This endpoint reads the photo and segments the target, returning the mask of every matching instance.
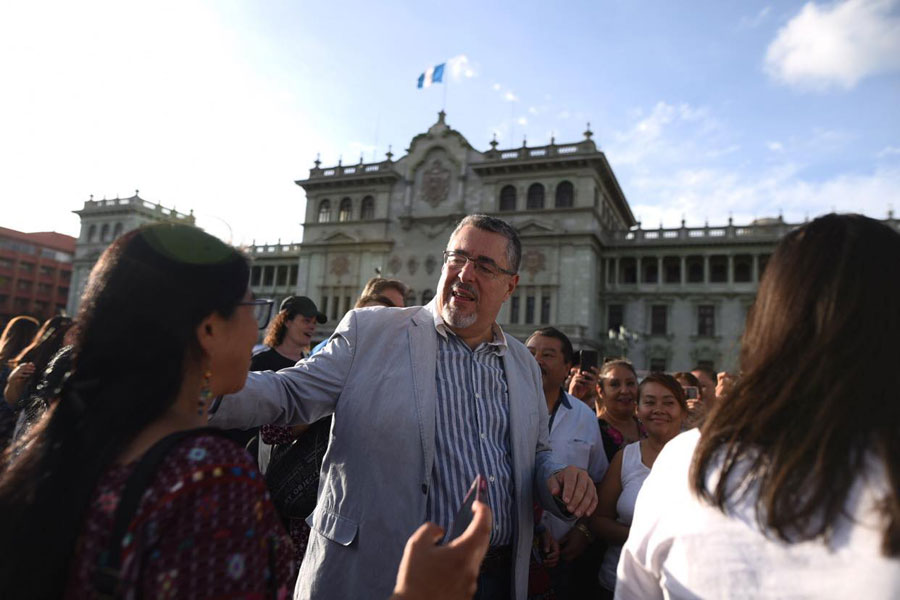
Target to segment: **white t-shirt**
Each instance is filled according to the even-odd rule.
[[[670,441],[659,455],[639,495],[630,532],[619,561],[615,597],[619,599],[686,598],[900,598],[900,559],[884,557],[880,550],[885,524],[876,504],[889,488],[882,467],[873,459],[854,485],[846,505],[846,511],[852,518],[842,519],[835,528],[834,539],[827,545],[821,540],[789,544],[760,531],[755,512],[756,493],[751,487],[744,500],[729,504],[729,515],[696,498],[690,490],[688,476],[693,453],[699,438],[698,430],[690,430]],[[715,467],[706,481],[718,481]]]
[[[625,446],[623,450],[621,477],[622,491],[616,503],[617,521],[625,525],[630,526],[632,522],[636,501],[644,482],[652,470],[643,463],[640,440]],[[617,566],[622,546],[618,544],[610,544],[607,548],[599,570],[599,583],[608,590],[613,590],[615,586]]]

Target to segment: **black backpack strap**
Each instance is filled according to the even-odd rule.
[[[93,579],[97,596],[101,598],[116,598],[119,594],[120,571],[123,540],[127,534],[145,492],[156,475],[158,468],[170,451],[184,439],[204,435],[212,435],[228,438],[224,431],[214,428],[208,427],[176,432],[161,439],[145,452],[126,481],[113,518],[113,527],[106,549],[100,554],[100,562]]]

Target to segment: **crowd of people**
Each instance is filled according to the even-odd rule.
[[[895,340],[900,336],[900,233],[857,214],[823,216],[786,235],[768,263],[742,339],[740,366],[733,374],[712,372],[706,365],[675,373],[640,373],[623,357],[596,362],[588,350],[577,353],[562,327],[540,327],[523,343],[504,333],[496,316],[517,285],[522,245],[514,228],[494,216],[470,215],[459,222],[448,240],[436,296],[427,306],[405,306],[408,290],[398,279],[373,278],[327,340],[313,347],[316,326],[328,321],[309,297],[288,297],[278,306],[251,293],[247,257],[190,225],[159,224],[128,232],[111,244],[93,270],[76,319],[12,319],[0,340],[2,463],[0,477],[0,588],[11,597],[202,597],[495,599],[795,597],[900,596],[900,398]],[[264,345],[252,351],[265,328]]]

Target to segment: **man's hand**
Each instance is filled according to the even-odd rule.
[[[7,384],[4,390],[4,396],[9,405],[14,408],[17,402],[23,394],[31,377],[35,374],[35,365],[30,362],[25,362],[18,365],[10,374],[7,380]]]
[[[468,527],[461,535],[444,546],[437,545],[444,534],[443,529],[432,523],[425,523],[411,536],[407,542],[397,575],[396,585],[391,600],[470,600],[477,590],[477,579],[481,563],[488,548],[492,524],[492,517],[490,509],[485,502],[477,501],[473,505],[474,517]]]
[[[592,367],[590,371],[583,371],[576,367],[570,370],[569,394],[589,404],[596,400],[597,393],[596,389],[598,368]]]
[[[566,510],[577,518],[590,515],[597,506],[597,498],[595,484],[585,470],[570,465],[562,470],[555,473],[548,479],[547,483],[551,495],[559,497],[566,506]]]
[[[729,373],[723,371],[717,374],[716,397],[717,401],[725,401],[730,394],[736,381],[736,377]]]
[[[543,565],[549,568],[557,567],[560,556],[560,545],[553,536],[549,529],[545,529],[540,535],[540,546],[542,554]]]
[[[561,552],[561,559],[568,561],[572,561],[582,554],[589,545],[590,541],[586,535],[576,527],[572,527],[559,541],[559,545]]]

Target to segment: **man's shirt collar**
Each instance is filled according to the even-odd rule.
[[[444,321],[440,314],[439,308],[437,304],[437,295],[425,308],[432,314],[435,328],[438,334],[447,340],[449,335],[457,336]],[[492,346],[499,356],[503,356],[508,349],[508,345],[505,334],[499,325],[495,321],[491,327],[493,339],[489,342],[487,342],[488,346]]]

